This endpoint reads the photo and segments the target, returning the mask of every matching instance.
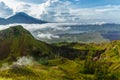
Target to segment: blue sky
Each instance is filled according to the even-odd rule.
[[[71,5],[81,7],[83,8],[94,7],[100,6],[111,5],[120,5],[120,0],[59,0],[61,1],[65,1],[63,2],[68,1],[69,1],[74,4]],[[47,0],[19,0],[21,1],[33,3],[38,4],[40,4],[46,1]]]
[[[19,12],[24,12],[36,18],[45,20],[49,21],[64,22],[78,22],[80,23],[85,22],[89,23],[94,22],[92,23],[103,22],[120,23],[120,0],[0,0],[0,17],[5,18],[6,18]],[[14,5],[15,4],[17,5]]]
[[[112,5],[119,5],[120,4],[120,0],[80,0],[79,2],[79,6],[82,7],[95,7],[99,6]],[[73,0],[72,0],[73,2],[75,1]]]
[[[45,0],[18,0],[21,1],[28,2],[38,4],[45,2]]]

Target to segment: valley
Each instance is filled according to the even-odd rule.
[[[45,42],[35,39],[29,31],[28,31],[20,25],[16,25],[18,26],[13,26],[4,30],[1,30],[0,33],[0,80],[50,80],[119,80],[120,70],[119,71],[120,65],[119,66],[120,60],[120,41],[114,41],[101,43],[97,44],[93,43],[89,43],[69,42],[61,42],[49,44]]]

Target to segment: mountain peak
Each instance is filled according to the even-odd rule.
[[[18,12],[20,13],[16,13],[16,14],[12,16],[7,19],[0,19],[0,24],[8,24],[19,23],[32,24],[40,24],[47,23],[47,21],[37,19],[23,12]]]
[[[10,36],[15,37],[25,35],[30,35],[32,37],[31,33],[25,29],[20,25],[16,25],[18,26],[13,26],[7,29],[0,31],[0,39],[3,39],[1,40],[8,38],[12,37]]]
[[[16,15],[27,15],[27,14],[23,12],[18,12],[20,13],[16,13]]]
[[[17,13],[14,15],[10,17],[18,17],[16,16],[21,17],[29,17],[33,18],[34,17],[32,17],[27,14],[23,12],[18,12],[20,13]],[[35,19],[36,18],[34,18],[34,19]]]
[[[11,26],[10,28],[3,30],[0,31],[0,43],[1,41],[0,46],[0,60],[8,59],[6,60],[10,61],[14,61],[15,60],[19,57],[31,55],[45,54],[45,53],[47,54],[49,50],[49,49],[48,45],[42,42],[37,40],[32,36],[30,32],[25,29],[20,25],[16,25],[18,26]],[[42,53],[39,53],[40,52]]]

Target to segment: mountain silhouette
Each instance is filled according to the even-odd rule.
[[[27,14],[23,12],[19,12],[21,13],[18,13],[6,19],[2,18],[0,18],[0,23],[1,25],[5,24],[9,24],[20,23],[33,24],[40,24],[47,23],[47,21],[41,20],[35,18],[30,16]]]

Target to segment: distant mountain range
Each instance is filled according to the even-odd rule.
[[[10,24],[17,23],[21,23],[34,24],[38,24],[47,23],[47,21],[41,20],[35,18],[30,16],[27,14],[23,12],[19,12],[21,13],[18,13],[6,19],[2,18],[0,18],[0,25]]]

